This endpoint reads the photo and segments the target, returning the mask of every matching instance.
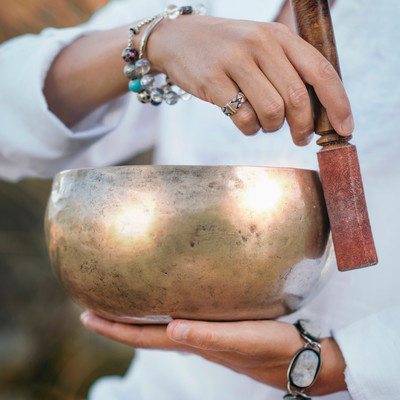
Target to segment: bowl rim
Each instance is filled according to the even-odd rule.
[[[73,168],[62,170],[55,174],[55,177],[64,174],[75,174],[81,172],[100,171],[98,172],[117,170],[142,168],[151,169],[175,169],[177,168],[197,170],[204,169],[212,169],[219,170],[233,168],[263,169],[287,171],[295,171],[317,173],[319,176],[319,170],[310,168],[290,167],[274,166],[252,165],[235,164],[229,165],[209,165],[187,164],[135,164],[133,165],[117,165],[94,167]]]

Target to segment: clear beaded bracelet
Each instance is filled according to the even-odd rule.
[[[165,84],[160,87],[156,87],[155,80],[155,74],[150,74],[151,66],[149,61],[143,57],[146,45],[149,37],[152,32],[161,21],[166,18],[173,20],[177,18],[181,15],[188,15],[192,14],[203,15],[207,14],[204,4],[200,4],[194,7],[188,6],[178,7],[174,5],[168,6],[164,12],[143,20],[136,24],[129,27],[129,35],[127,47],[123,50],[122,55],[123,60],[127,63],[124,68],[124,74],[130,80],[128,86],[132,92],[138,93],[138,100],[143,103],[149,103],[155,106],[159,105],[164,101],[170,105],[176,104],[180,99],[187,100],[191,97],[191,95],[173,84],[169,77],[165,76]],[[138,34],[141,28],[149,23],[141,39],[140,47],[139,51],[132,47],[133,36]]]

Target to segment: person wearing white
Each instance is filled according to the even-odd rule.
[[[80,37],[124,25],[159,12],[168,5],[164,0],[141,1],[115,0],[94,15],[89,22],[78,27],[59,30],[48,28],[39,35],[26,35],[0,45],[0,178],[12,181],[31,176],[50,177],[62,169],[101,166],[118,163],[150,147],[155,146],[154,164],[237,165],[265,165],[317,169],[316,144],[297,147],[291,142],[289,125],[285,123],[277,133],[243,136],[217,106],[196,98],[170,107],[164,104],[159,107],[140,104],[132,93],[127,93],[99,107],[78,122],[69,127],[49,109],[43,90],[47,74],[53,62],[60,52]],[[378,400],[400,399],[400,302],[398,256],[396,241],[400,217],[398,202],[400,195],[400,138],[398,134],[400,123],[400,32],[397,27],[400,14],[400,5],[396,0],[376,1],[337,0],[331,9],[344,84],[351,103],[356,126],[352,143],[357,144],[371,222],[380,262],[378,266],[345,273],[334,272],[326,287],[303,309],[280,320],[292,322],[299,318],[308,318],[320,323],[325,336],[334,336],[346,363],[345,377],[347,390],[320,397],[332,400]],[[157,350],[137,350],[135,359],[125,377],[108,377],[96,382],[89,393],[89,400],[166,400],[234,399],[262,400],[283,398],[283,391],[192,354]],[[221,0],[206,2],[209,15],[227,18],[273,22],[283,6],[283,0],[237,2]],[[233,97],[227,92],[226,101]],[[177,5],[187,5],[182,0]]]

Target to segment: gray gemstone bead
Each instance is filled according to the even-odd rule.
[[[167,17],[172,20],[178,18],[180,14],[180,8],[174,5],[171,5],[167,7],[166,12]]]
[[[165,93],[172,91],[171,90],[171,86],[167,84],[164,85],[159,88]]]
[[[145,89],[151,90],[154,85],[155,81],[154,77],[151,75],[144,75],[141,79],[140,84],[141,82],[141,86]]]
[[[185,101],[189,100],[192,96],[191,94],[186,92],[182,89],[179,89],[178,92],[179,97],[183,100]]]
[[[149,103],[151,100],[151,95],[149,91],[145,89],[138,93],[138,100],[143,103]]]
[[[162,90],[158,89],[153,89],[151,92],[151,104],[154,105],[158,105],[162,103],[163,98],[163,94]]]
[[[180,9],[181,14],[184,15],[188,15],[193,13],[193,7],[191,6],[182,6]]]
[[[136,79],[137,78],[136,69],[135,71],[135,66],[133,63],[129,63],[125,65],[124,69],[124,73],[126,77],[132,80]]]
[[[296,355],[294,359],[289,372],[289,379],[291,384],[296,387],[301,388],[306,388],[311,385],[314,381],[318,373],[320,365],[320,357],[318,353],[314,350],[310,348],[302,348]]]
[[[311,321],[306,319],[300,319],[298,322],[298,323],[303,330],[304,331],[308,333],[314,338],[319,339],[321,335],[321,331],[319,327]]]
[[[150,71],[151,67],[151,66],[149,61],[145,59],[141,59],[137,61],[135,65],[135,70],[138,75],[145,75]]]
[[[201,3],[199,4],[197,4],[194,8],[194,13],[198,15],[206,15],[207,11],[205,5]]]
[[[179,98],[179,96],[176,92],[172,91],[167,91],[169,92],[164,93],[164,98],[165,102],[169,105],[174,105],[178,102]]]

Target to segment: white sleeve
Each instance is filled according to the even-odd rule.
[[[345,377],[349,392],[354,400],[392,400],[400,397],[400,366],[398,357],[400,346],[400,305],[398,305],[374,314],[341,329],[334,330],[333,335],[343,353],[346,363]]]
[[[86,23],[77,27],[62,29],[49,28],[36,35],[25,35],[5,42],[0,47],[0,178],[11,180],[17,180],[26,176],[41,176],[48,177],[62,169],[68,168],[71,163],[97,141],[117,128],[121,121],[127,103],[124,96],[98,109],[73,129],[66,127],[48,108],[43,92],[45,78],[51,64],[59,52],[79,37],[95,31],[109,29],[129,23],[160,11],[163,3],[158,0],[141,2],[140,6],[134,1],[114,0],[98,12]],[[121,42],[121,49],[125,46]]]

